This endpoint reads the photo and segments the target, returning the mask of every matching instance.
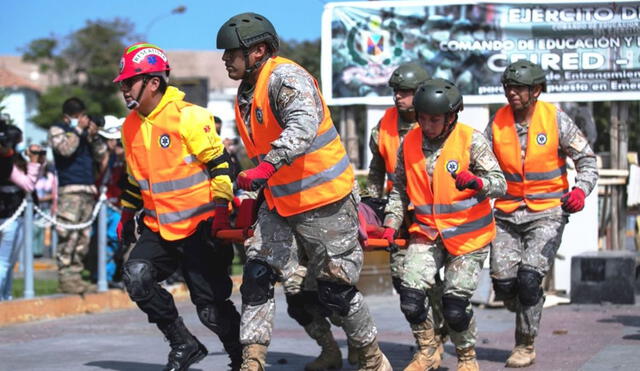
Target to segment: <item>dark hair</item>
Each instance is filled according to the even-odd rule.
[[[222,124],[222,121],[220,117],[216,116],[214,116],[214,122],[217,124]]]
[[[78,98],[74,97],[67,99],[63,104],[62,108],[63,114],[71,116],[81,113],[85,111],[85,106],[83,102],[83,101]]]
[[[167,79],[160,76],[150,76],[153,77],[158,77],[159,79],[159,85],[158,89],[163,95],[166,91],[168,86]]]
[[[99,127],[104,127],[105,123],[104,116],[100,115],[89,115],[89,119]]]

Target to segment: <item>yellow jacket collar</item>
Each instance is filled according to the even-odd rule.
[[[146,118],[152,120],[156,116],[163,110],[165,106],[171,102],[177,101],[181,101],[184,99],[185,93],[181,91],[177,88],[172,86],[168,86],[166,91],[161,100],[158,104],[153,110]]]

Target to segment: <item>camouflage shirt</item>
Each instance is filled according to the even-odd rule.
[[[263,159],[278,168],[285,164],[290,164],[298,157],[306,153],[317,134],[318,127],[324,118],[324,105],[320,93],[316,87],[312,76],[305,69],[293,64],[280,64],[272,71],[268,84],[268,95],[272,111],[283,130],[279,138],[271,143],[272,150]],[[251,105],[254,91],[254,86],[244,81],[238,89],[238,104],[245,123],[250,123]],[[251,136],[251,128],[248,124],[247,130]]]
[[[569,116],[560,110],[558,123],[559,141],[558,151],[559,155],[564,157],[568,156],[573,160],[577,173],[575,186],[579,188],[588,196],[596,185],[598,177],[598,171],[596,161],[596,157],[585,136]],[[547,217],[551,215],[561,215],[563,212],[560,206],[537,212],[528,209],[526,204],[522,203],[522,205],[512,213],[505,213],[499,210],[495,210],[495,216],[500,219],[520,223]],[[528,140],[528,122],[516,123],[516,130],[519,137],[522,158],[524,159],[526,152]],[[492,127],[493,117],[484,132],[490,143],[493,143]]]
[[[369,146],[372,156],[369,168],[369,172],[367,178],[367,193],[372,197],[381,198],[384,196],[386,171],[385,161],[379,151],[379,133],[381,121],[371,131]],[[398,131],[400,139],[401,141],[405,134],[417,123],[413,122],[405,122],[398,114]]]
[[[482,178],[483,186],[479,193],[493,198],[502,196],[506,191],[506,181],[488,141],[481,132],[474,130],[472,137],[470,151],[470,165],[469,170],[475,175]],[[390,194],[389,201],[385,210],[385,220],[384,225],[398,230],[410,202],[406,189],[407,178],[404,163],[404,151],[402,145],[399,152],[395,173],[397,180]],[[437,159],[440,157],[445,140],[433,141],[424,138],[422,151],[426,159],[426,170],[430,178],[432,177]]]

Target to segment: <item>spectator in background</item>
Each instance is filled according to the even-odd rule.
[[[39,162],[44,163],[39,174],[34,188],[38,198],[38,206],[42,211],[51,215],[55,213],[53,206],[55,202],[57,189],[57,179],[55,173],[55,169],[53,165],[46,162],[46,149],[42,148],[38,155]],[[49,250],[51,246],[51,225],[33,228],[34,234],[33,240],[34,242],[33,252],[35,257],[50,256]]]
[[[26,152],[29,160],[28,164],[19,152],[14,149],[1,151],[5,156],[8,154],[13,157],[13,167],[8,179],[0,179],[0,225],[4,226],[0,233],[0,300],[10,300],[12,296],[12,278],[13,268],[17,260],[23,238],[23,218],[18,218],[5,225],[19,208],[26,194],[34,190],[38,173],[44,161],[38,154],[42,149],[39,145],[31,145]],[[18,144],[22,139],[22,133],[17,127],[9,126],[7,130],[14,131],[19,139]]]
[[[97,132],[106,142],[108,150],[108,154],[104,160],[106,164],[100,178],[100,185],[106,187],[107,202],[113,207],[107,207],[107,264],[106,268],[107,278],[110,287],[121,287],[120,283],[114,280],[118,268],[114,257],[120,246],[117,231],[117,226],[120,221],[120,206],[119,198],[122,191],[122,177],[124,173],[124,151],[121,140],[121,127],[124,120],[109,115],[104,117],[104,127]]]
[[[107,151],[107,145],[98,137],[98,127],[95,123],[91,122],[85,112],[85,104],[79,99],[74,97],[66,100],[62,105],[63,122],[55,124],[48,130],[49,141],[53,151],[59,184],[58,193],[58,221],[69,224],[78,224],[90,220],[93,209],[96,202],[97,190],[95,183],[96,178],[94,173],[95,165],[100,164]],[[59,286],[59,290],[64,293],[80,294],[95,291],[96,287],[88,282],[84,281],[81,274],[84,269],[83,260],[89,249],[91,225],[81,230],[72,230],[57,228],[58,237],[57,255]]]

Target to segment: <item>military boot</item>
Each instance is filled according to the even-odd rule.
[[[319,332],[312,328],[309,326],[305,326],[305,330],[318,344],[321,348],[321,353],[315,360],[305,365],[305,371],[315,371],[339,369],[342,369],[342,354],[330,330]]]
[[[368,345],[362,348],[358,348],[359,360],[359,367],[358,371],[393,371],[390,363],[379,347],[378,343],[375,338],[374,341]]]
[[[244,346],[242,354],[243,356],[243,361],[239,371],[265,371],[266,356],[267,350],[267,346],[259,344],[250,344]]]
[[[467,348],[461,349],[456,348],[457,356],[458,356],[457,369],[459,371],[479,371],[479,364],[477,363],[476,354],[475,350],[473,346]]]
[[[242,345],[238,342],[230,342],[228,343],[223,343],[223,346],[229,357],[231,361],[228,365],[232,371],[239,371],[242,363]]]
[[[60,292],[68,294],[73,294],[77,295],[82,294],[89,292],[97,292],[95,285],[92,285],[87,282],[82,280],[81,276],[78,274],[65,274],[59,276],[59,286],[58,288]]]
[[[534,337],[529,335],[525,335],[516,333],[516,346],[512,351],[510,356],[506,362],[505,366],[511,368],[515,368],[526,367],[534,363],[536,356],[534,346]]]
[[[412,360],[408,366],[403,371],[424,371],[433,370],[439,368],[441,363],[441,355],[438,350],[439,342],[431,323],[425,322],[416,325],[412,324],[411,326],[413,335],[414,335],[418,349],[414,355]]]
[[[182,318],[178,317],[175,321],[168,325],[157,325],[170,343],[171,350],[168,356],[168,362],[163,371],[177,371],[188,370],[189,366],[200,361],[209,353],[203,344],[199,342],[197,338],[191,334],[184,324]]]

